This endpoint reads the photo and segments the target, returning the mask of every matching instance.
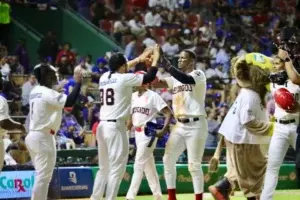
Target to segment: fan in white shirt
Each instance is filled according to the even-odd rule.
[[[153,8],[148,12],[147,12],[144,19],[145,25],[147,27],[160,27],[161,25],[162,19],[159,13],[159,8]]]
[[[0,62],[1,73],[2,75],[2,79],[6,81],[9,81],[10,72],[11,70],[9,64],[7,62],[7,57],[3,57]]]
[[[173,37],[169,37],[171,38],[168,38],[167,42],[162,46],[162,49],[165,54],[170,57],[172,57],[178,53],[179,51],[179,45],[175,43],[175,39]]]

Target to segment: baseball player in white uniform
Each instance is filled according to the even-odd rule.
[[[195,53],[189,50],[185,50],[180,53],[178,63],[178,67],[180,71],[171,65],[169,61],[165,58],[161,64],[172,76],[160,81],[153,86],[158,87],[170,87],[173,91],[173,110],[177,122],[171,132],[170,136],[166,145],[165,154],[163,158],[166,182],[168,191],[168,200],[176,200],[176,162],[178,158],[186,148],[188,153],[188,168],[192,177],[195,196],[196,200],[203,200],[204,184],[203,173],[201,165],[203,153],[204,153],[205,143],[208,133],[208,126],[206,118],[205,104],[206,86],[206,78],[204,72],[200,70],[195,70],[196,58]]]
[[[4,162],[5,150],[4,143],[3,139],[8,129],[9,130],[18,129],[22,131],[22,133],[25,133],[25,127],[21,124],[11,119],[9,115],[9,106],[7,102],[6,95],[2,93],[0,95],[0,171],[2,170]],[[3,82],[1,72],[0,75],[0,90],[2,90]]]
[[[133,125],[135,131],[136,153],[134,167],[134,172],[131,183],[130,187],[126,196],[126,199],[131,200],[135,199],[139,189],[144,173],[148,181],[151,190],[155,199],[157,200],[161,200],[162,194],[153,154],[153,152],[156,146],[157,139],[156,137],[150,148],[148,147],[151,137],[145,135],[144,128],[149,121],[156,122],[155,117],[157,117],[158,112],[162,112],[164,114],[165,118],[164,126],[162,130],[158,130],[156,134],[161,137],[165,134],[168,129],[172,114],[166,103],[159,94],[149,89],[147,85],[137,87],[138,91],[133,93],[132,97],[131,110],[131,119],[129,120],[128,129],[130,130],[131,126]],[[147,72],[139,71],[137,73],[145,74]]]
[[[296,145],[297,133],[297,128],[299,124],[299,119],[300,115],[299,111],[294,113],[289,113],[282,109],[275,102],[275,110],[274,114],[275,120],[275,124],[274,131],[269,148],[268,155],[267,169],[265,179],[263,191],[261,197],[262,200],[271,200],[275,191],[278,181],[278,176],[280,168],[285,156],[288,149],[290,145],[295,149]],[[275,84],[275,83],[271,85],[271,89],[272,95],[278,88],[285,88],[292,93],[296,101],[299,103],[300,91],[300,86],[292,83],[291,80],[287,80],[287,82],[282,85]],[[284,70],[284,61],[278,58],[274,58],[274,66],[279,70]]]
[[[75,102],[79,94],[81,85],[81,76],[80,71],[73,75],[76,83],[72,92],[67,96],[52,89],[51,89],[57,82],[57,75],[55,69],[48,65],[42,65],[34,69],[34,73],[38,80],[39,84],[32,89],[29,100],[30,104],[30,112],[29,133],[25,139],[25,142],[30,154],[36,173],[36,175],[31,198],[33,200],[47,200],[48,188],[56,162],[56,148],[55,135],[61,125],[62,115],[62,109],[65,107],[71,107]]]
[[[154,60],[153,58],[152,66],[147,74],[133,74],[127,73],[128,65],[127,60],[122,53],[117,53],[112,56],[109,61],[109,65],[110,71],[103,74],[99,80],[100,98],[101,105],[100,116],[100,123],[97,129],[96,137],[98,143],[99,165],[99,170],[97,173],[94,184],[93,192],[91,196],[91,200],[100,200],[103,196],[105,188],[106,186],[106,200],[115,200],[117,196],[120,184],[124,173],[125,173],[129,150],[129,140],[126,131],[126,122],[130,115],[130,109],[133,87],[152,82],[155,78],[157,71],[156,65],[157,65],[159,57],[159,47],[157,44],[153,51]],[[152,52],[152,51],[145,51],[137,60],[143,62]]]

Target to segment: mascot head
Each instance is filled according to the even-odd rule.
[[[264,106],[265,102],[265,96],[269,90],[270,81],[269,76],[273,69],[272,58],[263,55],[258,53],[251,53],[244,56],[236,57],[232,58],[231,63],[231,71],[232,77],[236,79],[237,84],[239,88],[247,88],[252,90],[258,93]]]

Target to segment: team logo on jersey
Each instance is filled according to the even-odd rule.
[[[69,174],[69,178],[70,182],[75,183],[73,184],[77,184],[77,180],[76,173],[74,171],[70,171]]]
[[[173,94],[177,94],[177,93],[186,91],[191,92],[193,91],[193,89],[191,85],[187,84],[183,85],[181,85],[173,88]]]
[[[133,115],[135,113],[140,113],[146,115],[150,115],[150,109],[149,108],[139,107],[134,107],[132,111]]]

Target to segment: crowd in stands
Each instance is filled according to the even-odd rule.
[[[190,49],[195,51],[198,57],[197,68],[205,71],[208,81],[206,99],[206,105],[208,118],[209,132],[206,147],[216,147],[218,139],[218,128],[226,114],[230,103],[230,87],[234,82],[230,76],[230,60],[233,56],[246,54],[248,52],[259,52],[271,57],[274,52],[272,41],[275,41],[280,28],[287,25],[300,25],[296,2],[292,0],[285,1],[281,0],[267,1],[243,0],[238,1],[228,0],[206,1],[205,5],[195,10],[193,4],[199,1],[181,0],[149,0],[128,1],[112,3],[104,0],[73,0],[71,5],[77,12],[116,40],[125,49],[124,53],[129,60],[134,58],[146,48],[159,42],[166,56],[176,65],[179,52],[183,49]],[[49,31],[41,41],[38,53],[42,63],[30,63],[25,40],[21,39],[12,54],[9,55],[4,44],[0,45],[0,61],[1,73],[8,82],[5,87],[9,92],[10,107],[11,115],[25,118],[28,124],[29,100],[29,94],[31,90],[37,83],[34,75],[30,74],[35,65],[46,63],[55,66],[64,78],[60,84],[62,91],[68,94],[74,85],[74,81],[72,77],[74,70],[84,69],[86,80],[82,89],[81,95],[73,109],[65,109],[61,129],[57,134],[58,147],[68,149],[88,146],[85,141],[86,137],[90,136],[89,131],[95,132],[98,121],[100,106],[99,102],[98,81],[101,75],[108,70],[108,59],[115,50],[112,50],[94,59],[91,55],[79,55],[70,43],[61,44],[57,42],[55,32]],[[170,89],[156,90],[171,107],[172,101],[172,95]],[[163,68],[159,68],[158,79],[170,76]],[[159,140],[157,146],[163,148],[169,135]],[[48,0],[37,2],[47,5]],[[163,123],[163,118],[159,117],[158,121]],[[27,78],[19,80],[25,74]]]

